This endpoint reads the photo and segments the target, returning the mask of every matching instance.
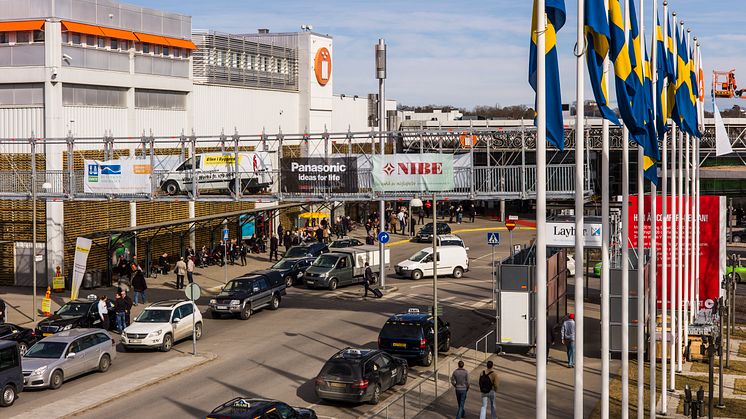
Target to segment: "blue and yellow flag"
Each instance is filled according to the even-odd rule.
[[[691,121],[691,125],[694,132],[693,136],[700,139],[702,136],[699,125],[699,113],[697,109],[697,104],[699,92],[699,86],[697,74],[698,70],[695,65],[694,45],[691,45],[689,52],[689,60],[690,76],[692,88],[690,98],[693,111],[692,113],[693,117]]]
[[[643,64],[644,70],[644,78],[641,94],[646,110],[647,117],[645,121],[645,130],[641,133],[633,133],[632,139],[643,147],[643,168],[645,178],[649,180],[657,186],[659,186],[659,181],[657,168],[657,164],[660,159],[660,151],[658,147],[658,136],[657,136],[652,104],[653,103],[652,76],[652,68],[647,51],[647,46],[645,46],[645,60]]]
[[[637,25],[637,18],[634,12],[634,2],[630,0],[630,20],[632,24],[630,32],[630,41],[628,45],[624,31],[624,23],[620,0],[609,0],[610,53],[610,58],[614,66],[615,76],[615,87],[617,102],[622,119],[626,127],[632,132],[642,133],[646,130],[644,122],[646,118],[644,103],[638,98],[639,92],[642,88],[643,74],[639,50],[639,42],[634,42],[640,37]]]
[[[603,0],[587,0],[585,3],[585,35],[587,46],[587,50],[586,57],[590,80],[596,102],[603,117],[616,125],[620,125],[619,119],[609,105],[606,77],[604,73],[603,62],[609,51],[609,33],[608,12]]]
[[[677,28],[676,32],[677,52],[677,74],[674,107],[672,117],[683,131],[697,137],[698,131],[696,124],[697,119],[696,114],[695,97],[693,91],[691,72],[692,63],[689,56],[689,52],[686,40],[681,32]]]
[[[532,88],[537,92],[537,30],[538,26],[537,11],[537,1],[545,1],[545,11],[547,19],[545,54],[546,104],[546,118],[547,140],[560,150],[564,150],[564,124],[562,114],[562,104],[560,84],[560,77],[556,34],[564,26],[566,19],[565,5],[564,0],[534,0],[531,36],[529,68],[529,82]]]
[[[666,76],[668,81],[667,112],[666,117],[671,119],[675,101],[675,96],[677,75],[676,70],[674,56],[674,38],[672,35],[672,24],[670,16],[667,16],[668,20],[666,38],[666,49],[665,53],[666,59]]]
[[[672,105],[668,100],[666,91],[664,91],[666,81],[672,82],[672,78],[668,78],[668,67],[669,63],[667,55],[667,51],[666,42],[660,22],[658,17],[657,22],[655,36],[655,49],[654,53],[657,55],[656,70],[657,78],[656,91],[657,103],[655,119],[658,139],[662,141],[668,129],[667,121],[669,113],[669,109]]]

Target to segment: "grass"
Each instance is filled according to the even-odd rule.
[[[746,375],[746,361],[734,360],[730,360],[730,368],[724,368],[724,374],[737,375]],[[708,363],[704,362],[693,362],[691,365],[691,372],[700,373],[707,373],[709,369]],[[719,363],[717,357],[714,363],[715,373],[717,376]]]
[[[738,354],[741,357],[746,357],[746,343],[742,343],[739,345]]]
[[[621,418],[621,375],[615,374],[611,374],[609,384],[610,390],[609,417],[614,419]],[[630,371],[629,376],[629,417],[637,417],[637,387],[638,383],[637,378],[637,361],[630,359],[629,366]],[[644,375],[644,398],[645,416],[649,415],[649,405],[650,401],[649,394],[649,364],[645,362]],[[661,374],[660,363],[656,363],[656,370],[657,388],[660,392],[662,372]],[[599,401],[590,416],[591,419],[601,418],[601,406]]]
[[[735,386],[734,393],[737,395],[746,395],[746,379],[745,379],[740,378],[735,380]]]

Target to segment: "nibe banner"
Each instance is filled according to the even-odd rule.
[[[430,154],[398,154],[396,155],[372,155],[372,164],[373,190],[377,192],[430,192],[449,191],[454,189],[454,160],[453,155]]]
[[[358,185],[357,157],[337,157],[331,158],[309,157],[307,158],[282,158],[281,165],[282,191],[290,193],[309,193],[313,194],[332,193],[358,193]]]
[[[126,194],[151,193],[151,179],[152,169],[150,163],[143,160],[133,160],[111,160],[105,161],[85,160],[84,193],[90,193],[113,194]]]

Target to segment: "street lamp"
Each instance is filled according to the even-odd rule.
[[[33,167],[32,174],[32,251],[32,273],[33,301],[32,305],[33,321],[36,322],[37,316],[37,263],[43,259],[42,255],[37,255],[36,244],[37,246],[37,203],[36,172],[35,167]],[[53,186],[48,182],[43,182],[42,189],[46,191],[50,190]]]

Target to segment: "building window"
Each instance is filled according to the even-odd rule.
[[[113,39],[113,37],[110,41],[110,49],[114,50],[118,49],[119,45],[119,43],[117,39]]]
[[[180,58],[181,56],[181,49],[179,48],[173,48],[173,56],[177,58]]]
[[[7,32],[0,32],[0,44],[8,44],[9,42],[9,37]]]
[[[106,39],[102,37],[98,37],[97,40],[97,46],[100,48],[105,48],[106,43]]]
[[[124,51],[126,51],[130,49],[129,41],[125,40],[120,40],[119,43],[119,48]]]
[[[126,107],[126,89],[103,86],[80,85],[72,84],[64,84],[62,89],[63,97],[63,105],[86,106],[115,107]]]
[[[162,51],[163,56],[169,56],[169,47],[165,46],[163,46]]]
[[[167,91],[143,89],[135,89],[135,108],[158,109],[184,110],[186,106],[186,93],[180,92]]]
[[[0,84],[0,106],[4,107],[23,106],[43,106],[43,84],[29,83],[24,84]]]
[[[45,38],[45,32],[41,30],[37,30],[33,32],[33,42],[44,42]]]
[[[16,32],[16,43],[29,43],[30,38],[29,36],[29,32],[27,31],[20,31]]]
[[[72,43],[75,45],[80,45],[81,43],[81,35],[78,33],[72,33]]]
[[[86,45],[92,47],[97,45],[96,38],[95,36],[89,35],[87,36],[86,37]]]
[[[159,45],[155,45],[154,48],[154,53],[157,55],[161,55],[162,51],[162,47]]]
[[[147,54],[150,53],[150,45],[147,43],[143,43],[142,46],[142,52]]]

